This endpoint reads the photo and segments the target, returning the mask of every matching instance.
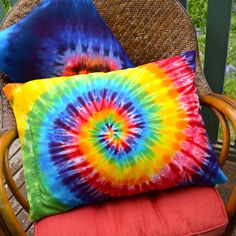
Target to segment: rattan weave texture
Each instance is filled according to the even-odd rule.
[[[131,0],[127,1],[121,0],[94,0],[98,10],[115,35],[121,43],[127,53],[133,61],[136,66],[178,54],[184,51],[191,50],[198,50],[196,35],[190,19],[181,5],[177,0]],[[30,12],[41,0],[20,0],[14,7],[2,23],[1,30],[17,22]],[[15,125],[14,117],[9,105],[2,93],[0,99],[0,133]],[[197,69],[195,81],[199,95],[210,93],[211,91],[201,70],[198,54],[197,59]],[[0,89],[6,81],[6,76],[0,74]]]

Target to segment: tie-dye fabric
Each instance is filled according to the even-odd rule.
[[[68,76],[102,71],[106,72],[124,68],[129,68],[134,66],[111,31],[97,11],[92,0],[44,0],[28,15],[19,22],[0,32],[0,71],[7,73],[14,82],[24,82],[36,79],[47,78],[59,76]]]
[[[207,136],[202,119],[199,113],[199,103],[194,82],[194,52],[188,52],[182,55],[159,61],[135,68],[105,73],[93,73],[86,75],[80,75],[69,78],[63,77],[53,79],[37,80],[29,82],[23,85],[17,84],[10,84],[5,87],[4,91],[13,105],[23,152],[24,166],[30,209],[30,216],[33,221],[48,215],[64,211],[75,207],[122,196],[127,196],[156,189],[164,189],[176,186],[213,184],[225,182],[226,178],[218,165],[217,159]]]

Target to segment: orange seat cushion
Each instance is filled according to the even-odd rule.
[[[90,206],[82,207],[76,209],[65,213],[47,217],[35,223],[35,236],[145,236],[168,236],[207,235],[211,236],[216,235],[222,235],[228,222],[228,218],[222,201],[214,187],[187,187],[160,192],[154,192],[127,198],[118,199],[111,201]]]

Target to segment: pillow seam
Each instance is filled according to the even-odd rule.
[[[31,200],[34,194],[32,193],[36,192],[36,196],[35,197],[39,196],[40,205],[42,205],[41,198],[42,200],[42,194],[39,181],[39,176],[38,171],[39,173],[36,163],[36,157],[35,148],[33,140],[34,139],[31,124],[31,116],[29,115],[28,119],[29,125],[30,143],[31,143],[32,151],[29,156],[31,156],[30,159],[31,159],[30,161],[33,167],[34,167],[35,173],[32,173],[32,182],[35,183],[36,183],[36,189],[35,187],[33,191],[30,191],[29,189],[28,193],[30,193]],[[27,104],[25,97],[24,90],[23,88],[23,91],[22,96],[25,104]],[[28,163],[28,161],[26,161],[26,156],[23,161]],[[24,112],[26,115],[26,111],[24,106]],[[42,211],[39,205],[40,212]],[[30,217],[33,218],[32,216],[30,213]],[[33,209],[35,209],[35,208],[34,206]],[[28,121],[26,120],[25,120],[26,122]],[[37,203],[37,198],[36,201]],[[38,209],[38,207],[36,208],[37,209]],[[40,215],[42,214],[41,212]],[[32,200],[31,201],[32,203]]]

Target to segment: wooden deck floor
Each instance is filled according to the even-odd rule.
[[[22,157],[20,147],[19,140],[16,140],[12,145],[10,149],[10,157],[9,164],[10,162],[11,171],[18,188],[19,188],[23,195],[26,196],[26,192],[24,179],[24,175],[22,165]],[[27,212],[26,212],[16,200],[7,186],[7,192],[9,196],[10,200],[15,212],[18,219],[21,223],[28,236],[33,236],[33,224],[29,221]]]
[[[9,160],[12,173],[12,174],[17,185],[20,190],[23,194],[25,196],[26,196],[26,192],[24,179],[24,175],[22,165],[22,159],[20,147],[19,140],[16,140],[12,145],[10,149],[10,160]],[[233,188],[234,183],[236,183],[236,163],[228,161],[225,166],[224,170],[229,179],[228,183],[224,185],[218,187],[218,189],[224,201],[226,201]],[[33,234],[33,225],[28,219],[28,215],[12,195],[11,191],[7,188],[8,196],[9,194],[10,201],[12,204],[17,217],[21,223],[23,227],[27,233],[28,236],[32,236]],[[235,230],[232,236],[236,236],[236,228]]]

